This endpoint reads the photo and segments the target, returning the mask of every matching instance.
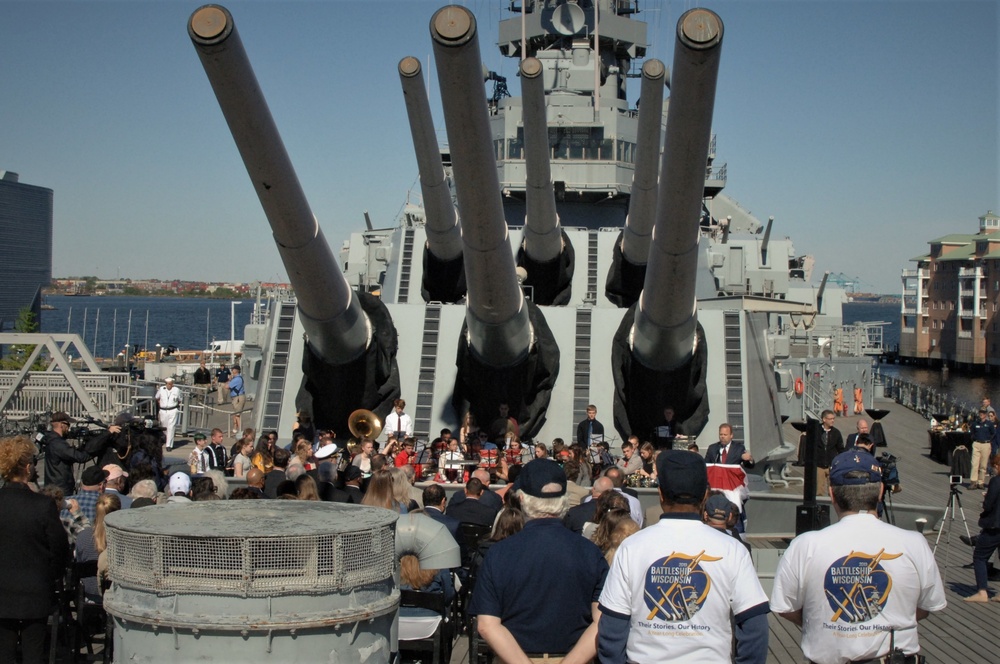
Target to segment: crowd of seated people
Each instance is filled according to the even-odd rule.
[[[556,438],[551,447],[539,441],[524,445],[516,433],[508,431],[500,448],[468,417],[456,439],[447,428],[430,447],[432,465],[441,470],[462,469],[461,475],[435,474],[435,481],[421,490],[414,483],[426,475],[417,471],[424,457],[411,436],[397,441],[394,435],[382,446],[370,437],[339,448],[332,431],[313,431],[313,441],[304,436],[310,429],[300,426],[288,447],[279,445],[277,432],[266,432],[257,437],[253,429],[246,430],[227,454],[206,453],[212,441],[197,443],[189,468],[166,468],[160,447],[140,444],[126,463],[85,468],[75,494],[65,497],[56,486],[45,487],[45,491],[59,508],[60,521],[68,548],[77,561],[99,559],[106,547],[103,519],[110,512],[156,505],[181,506],[195,502],[219,500],[300,500],[350,503],[392,510],[400,514],[420,513],[445,524],[447,533],[458,541],[460,528],[472,525],[481,536],[463,560],[474,566],[482,562],[495,544],[520,532],[530,520],[521,509],[517,481],[525,465],[540,460],[558,464],[567,479],[564,526],[595,544],[609,565],[622,542],[641,528],[645,519],[628,479],[632,475],[655,479],[658,448],[633,440],[623,462]],[[401,558],[401,580],[406,588],[427,592],[443,592],[449,602],[455,594],[454,579],[464,579],[460,570],[422,570],[412,554]],[[703,516],[712,526],[732,533],[732,513],[717,498]],[[449,498],[441,485],[450,479],[461,485]],[[101,583],[91,578],[86,593],[99,596]],[[230,491],[229,476],[246,482]],[[467,460],[487,463],[456,465]],[[597,446],[606,452],[607,442]]]

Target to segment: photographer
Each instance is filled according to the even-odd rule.
[[[128,460],[135,445],[135,437],[145,431],[145,421],[135,418],[130,412],[124,411],[115,416],[113,424],[100,431],[95,431],[92,435],[99,438],[105,443],[97,465],[103,467],[109,464],[117,464],[127,468]],[[101,427],[106,427],[103,423],[91,421]]]
[[[60,487],[67,496],[75,493],[74,463],[83,463],[100,454],[109,440],[106,434],[88,437],[82,449],[70,445],[65,438],[70,435],[72,420],[66,412],[56,412],[51,419],[51,429],[40,436],[38,442],[45,456],[44,473],[45,484],[53,484]]]

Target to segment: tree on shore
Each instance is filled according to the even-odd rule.
[[[13,344],[8,347],[7,353],[0,360],[0,370],[20,370],[36,346],[32,344]],[[14,331],[20,333],[30,333],[37,332],[39,326],[34,313],[28,306],[20,310],[14,326]],[[34,362],[31,369],[40,371],[46,369],[47,361],[43,352]]]

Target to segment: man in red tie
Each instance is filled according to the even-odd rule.
[[[726,422],[719,426],[719,441],[709,446],[705,456],[706,463],[729,464],[733,465],[738,464],[748,469],[754,467],[755,462],[752,456],[742,443],[733,441],[733,433],[732,426]]]

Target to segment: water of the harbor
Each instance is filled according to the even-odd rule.
[[[983,397],[989,397],[995,402],[1000,401],[1000,375],[964,375],[954,370],[947,372],[944,382],[941,370],[900,364],[880,364],[878,370],[884,375],[898,377],[919,385],[927,386],[951,396],[972,406],[977,405]],[[858,321],[889,321],[892,325],[886,325],[884,333],[884,347],[888,349],[896,349],[899,342],[900,320],[900,304],[862,303],[845,303],[843,307],[844,324],[849,324]]]
[[[231,300],[173,297],[94,296],[81,297],[64,296],[48,296],[44,302],[56,308],[41,311],[41,331],[49,333],[79,333],[95,357],[115,357],[129,345],[152,349],[158,344],[162,347],[172,346],[184,350],[205,350],[212,341],[230,339],[231,313],[236,314],[232,325],[237,339],[243,339],[243,329],[249,323],[254,301],[247,299],[233,307]]]

